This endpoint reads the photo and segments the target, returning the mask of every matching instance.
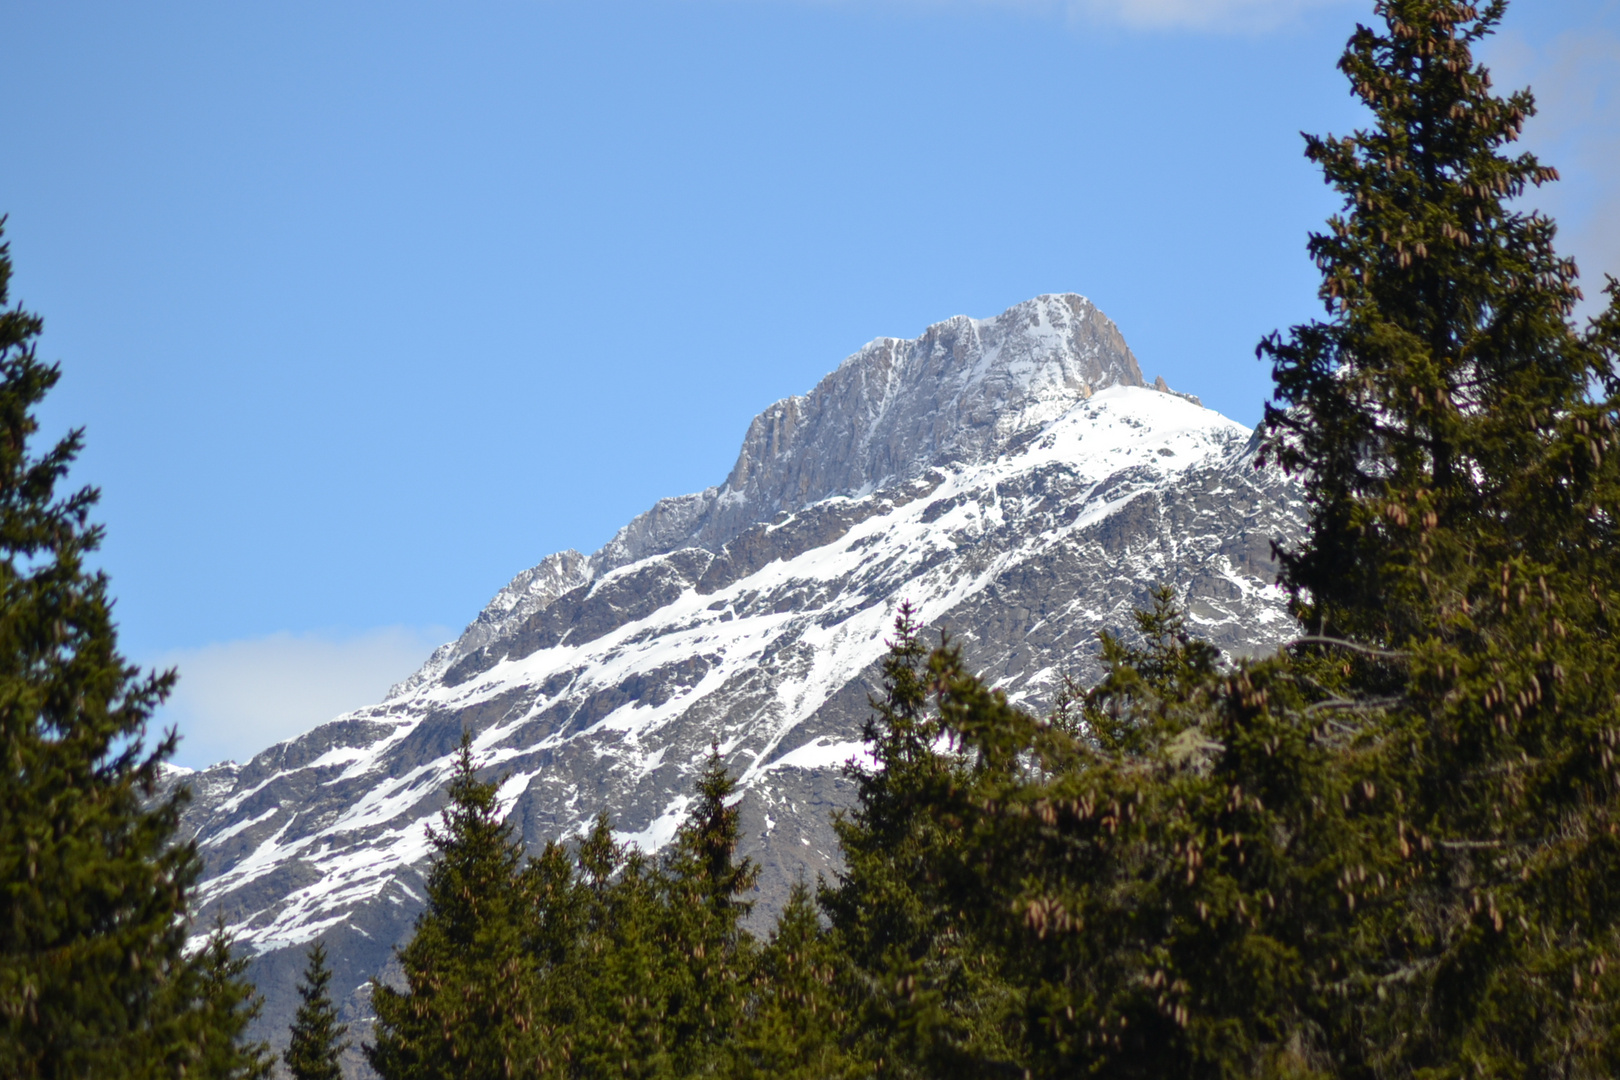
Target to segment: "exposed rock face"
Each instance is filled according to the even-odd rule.
[[[856,754],[887,632],[900,599],[914,600],[928,624],[951,630],[973,664],[1017,700],[1042,709],[1065,672],[1093,677],[1096,631],[1125,628],[1154,583],[1177,585],[1202,631],[1232,655],[1270,651],[1289,632],[1269,545],[1297,534],[1304,517],[1299,489],[1275,473],[1255,471],[1250,432],[1182,395],[1148,387],[1116,328],[1082,297],[1047,295],[989,320],[949,319],[912,341],[881,339],[850,358],[808,395],[778,403],[754,420],[728,481],[701,494],[659,502],[591,557],[564,551],[518,576],[465,631],[385,700],[264,751],[246,766],[218,766],[189,776],[197,796],[187,816],[207,859],[203,921],[218,911],[256,956],[254,974],[267,998],[263,1034],[283,1041],[304,942],[326,937],[351,1014],[364,1016],[363,980],[384,968],[420,906],[428,824],[441,805],[456,743],[465,728],[492,772],[506,775],[500,797],[530,845],[572,834],[605,809],[624,837],[655,848],[674,834],[702,760],[714,742],[743,782],[746,850],[765,865],[760,910],[773,911],[797,875],[830,871],[836,851],[828,815],[852,796],[840,766]]]

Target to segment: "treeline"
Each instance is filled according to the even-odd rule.
[[[1276,657],[1225,664],[1161,589],[1129,638],[1103,637],[1103,681],[1067,690],[1047,716],[1018,710],[902,616],[867,733],[875,765],[857,772],[858,804],[838,825],[844,866],[835,880],[799,890],[764,941],[743,930],[754,869],[737,855],[731,781],[712,759],[676,842],[656,859],[616,845],[605,820],[577,845],[524,854],[465,745],[440,829],[425,913],[400,957],[404,984],[373,987],[377,1022],[364,1053],[385,1080],[505,1077],[1596,1077],[1620,1075],[1620,547],[1620,285],[1600,318],[1576,328],[1576,268],[1555,253],[1553,224],[1517,201],[1554,172],[1511,147],[1534,108],[1528,93],[1498,96],[1470,50],[1502,17],[1503,3],[1383,0],[1340,63],[1371,119],[1365,131],[1307,143],[1344,207],[1310,243],[1328,315],[1261,344],[1277,378],[1260,457],[1303,476],[1312,515],[1307,538],[1279,556],[1300,632]],[[269,1057],[241,1039],[253,1005],[222,935],[195,955],[182,949],[196,853],[173,843],[178,798],[153,800],[169,741],[143,754],[144,725],[167,682],[142,677],[115,653],[104,581],[82,565],[100,534],[85,523],[91,495],[53,496],[78,437],[30,459],[31,411],[56,377],[31,351],[38,320],[14,310],[0,317],[0,839],[0,1075],[26,1077],[260,1076]],[[287,1064],[298,1077],[332,1080],[342,1032],[314,955]]]

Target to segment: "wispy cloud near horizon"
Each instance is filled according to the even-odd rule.
[[[156,717],[156,728],[178,726],[182,739],[175,763],[195,768],[226,760],[244,762],[273,743],[295,736],[343,713],[381,700],[391,685],[411,674],[450,633],[444,629],[394,626],[353,634],[285,633],[173,651],[157,659],[156,668],[177,667],[181,678],[173,696]]]

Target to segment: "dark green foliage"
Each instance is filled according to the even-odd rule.
[[[998,960],[956,915],[952,884],[963,873],[960,821],[938,809],[971,801],[982,776],[944,744],[951,719],[929,709],[931,694],[973,682],[962,670],[960,654],[946,645],[931,653],[922,644],[912,608],[903,605],[884,669],[886,691],[865,731],[874,767],[855,769],[858,797],[855,811],[835,823],[845,864],[835,885],[822,891],[819,902],[830,917],[835,946],[842,955],[842,974],[855,1019],[851,1052],[880,1076],[930,1075],[959,1067],[965,1059],[1000,1062],[1010,1069],[1019,1032],[1017,1005],[997,970]]]
[[[200,977],[185,983],[190,994],[188,1023],[201,1050],[188,1061],[180,1054],[171,1053],[167,1066],[176,1076],[217,1078],[221,1080],[258,1080],[270,1076],[274,1062],[267,1043],[247,1043],[246,1029],[260,1014],[260,1002],[252,986],[243,978],[248,960],[233,955],[223,923],[218,923],[199,955],[197,970]]]
[[[738,819],[731,801],[737,786],[725,769],[716,746],[697,784],[697,800],[676,838],[666,864],[665,945],[675,963],[665,1005],[675,1075],[692,1076],[715,1071],[740,1020],[756,945],[740,924],[752,905],[742,898],[754,888],[759,869],[748,859],[737,860]]]
[[[327,965],[325,944],[317,940],[309,949],[306,969],[298,989],[301,1001],[291,1028],[291,1038],[282,1058],[293,1080],[341,1080],[340,1055],[350,1044],[344,1038],[348,1026],[339,1022],[329,992],[331,972]]]
[[[984,777],[971,796],[932,810],[963,825],[963,860],[977,875],[963,878],[953,897],[962,916],[1002,952],[1005,977],[1019,984],[1026,1006],[1028,1049],[1022,1064],[1034,1075],[1249,1077],[1339,1071],[1340,1038],[1349,1030],[1341,991],[1346,974],[1369,957],[1357,927],[1369,904],[1352,893],[1378,890],[1377,875],[1398,843],[1390,821],[1366,812],[1371,798],[1360,782],[1383,767],[1378,751],[1322,722],[1303,722],[1313,695],[1285,659],[1218,672],[1208,647],[1175,631],[1181,619],[1161,590],[1152,610],[1138,615],[1144,647],[1105,638],[1106,677],[1083,701],[1083,728],[1022,716],[967,679],[945,689],[938,707]]]
[[[614,843],[607,820],[601,817],[579,846],[576,871],[569,870],[561,848],[549,847],[539,861],[550,884],[537,911],[546,927],[535,937],[548,962],[536,990],[542,1014],[557,1043],[548,1067],[576,1077],[686,1077],[721,1073],[747,1002],[755,944],[741,926],[757,871],[749,861],[736,859],[737,815],[730,803],[735,786],[715,752],[697,782],[697,798],[667,855],[657,861]]]
[[[1260,353],[1273,359],[1280,407],[1268,410],[1266,455],[1307,476],[1312,515],[1309,540],[1298,552],[1284,553],[1285,575],[1308,629],[1398,642],[1425,635],[1436,612],[1458,609],[1461,597],[1436,582],[1471,567],[1474,575],[1493,573],[1498,560],[1539,548],[1550,556],[1568,542],[1594,461],[1550,461],[1547,452],[1605,414],[1588,399],[1588,381],[1610,375],[1602,344],[1572,331],[1567,321],[1578,293],[1573,264],[1555,255],[1551,221],[1510,207],[1509,200],[1556,176],[1530,155],[1502,155],[1534,110],[1528,91],[1498,99],[1469,48],[1495,26],[1505,3],[1476,8],[1453,0],[1403,0],[1379,5],[1385,29],[1358,28],[1340,65],[1376,120],[1374,128],[1343,139],[1310,138],[1307,153],[1346,200],[1345,211],[1308,245],[1325,278],[1320,292],[1333,318],[1263,342]]]
[[[1309,541],[1286,561],[1285,577],[1312,632],[1357,640],[1363,648],[1321,647],[1314,668],[1339,694],[1385,705],[1366,725],[1405,754],[1412,770],[1400,812],[1412,848],[1400,919],[1379,927],[1394,1009],[1370,1008],[1369,1024],[1397,1064],[1442,1075],[1612,1075],[1617,1067],[1614,969],[1620,874],[1614,753],[1620,673],[1612,615],[1620,594],[1614,530],[1620,505],[1616,450],[1618,317],[1614,308],[1583,333],[1569,323],[1577,293],[1574,265],[1555,254],[1551,221],[1513,208],[1511,199],[1555,175],[1529,155],[1503,155],[1534,107],[1528,92],[1497,98],[1469,48],[1498,21],[1504,6],[1409,0],[1381,6],[1384,28],[1358,30],[1341,65],[1377,126],[1345,140],[1312,140],[1309,152],[1347,201],[1328,234],[1311,238],[1332,319],[1267,342],[1284,410],[1270,414],[1267,454],[1307,476],[1314,512]]]
[[[1376,28],[1358,27],[1340,64],[1374,123],[1346,139],[1309,139],[1308,152],[1346,202],[1312,246],[1328,317],[1262,343],[1276,373],[1279,406],[1269,411],[1262,456],[1304,476],[1313,516],[1305,543],[1281,556],[1302,634],[1277,657],[1228,665],[1190,633],[1168,587],[1156,590],[1132,640],[1103,635],[1104,680],[1088,690],[1072,686],[1049,717],[1028,716],[968,672],[955,647],[925,648],[910,608],[902,611],[867,734],[875,767],[857,769],[858,807],[837,825],[846,867],[820,894],[826,931],[801,888],[762,949],[739,929],[750,869],[736,861],[730,782],[714,760],[674,853],[656,862],[618,848],[603,820],[570,860],[553,847],[532,871],[526,954],[539,976],[533,1015],[549,1049],[540,1070],[577,1076],[1172,1077],[1594,1077],[1620,1075],[1620,557],[1620,284],[1607,311],[1583,331],[1572,324],[1575,268],[1555,254],[1551,222],[1515,208],[1514,199],[1554,175],[1530,156],[1505,153],[1533,108],[1527,92],[1498,98],[1470,52],[1505,11],[1446,0],[1384,0]]]
[[[734,1039],[729,1073],[739,1080],[828,1080],[862,1075],[843,1046],[854,1019],[848,1008],[848,995],[838,981],[841,958],[819,923],[810,889],[798,882],[754,968],[749,1006]]]
[[[1223,671],[1181,628],[1165,593],[1140,620],[1145,648],[1104,639],[1105,682],[1043,723],[1005,708],[941,652],[928,659],[931,721],[973,771],[955,778],[909,806],[916,836],[935,834],[906,880],[936,889],[934,910],[1003,954],[1001,972],[1026,1000],[1027,1066],[1034,1075],[1608,1076],[1616,1072],[1620,825],[1615,760],[1620,673],[1610,618],[1617,601],[1616,360],[1620,313],[1613,308],[1584,333],[1572,328],[1573,268],[1552,252],[1552,225],[1505,202],[1551,174],[1532,159],[1499,154],[1531,110],[1528,95],[1496,99],[1468,50],[1503,12],[1432,0],[1380,3],[1383,30],[1359,29],[1342,64],[1377,125],[1347,140],[1311,140],[1310,152],[1346,197],[1346,213],[1313,242],[1331,318],[1268,341],[1284,408],[1270,414],[1266,455],[1305,475],[1314,513],[1308,542],[1283,563],[1306,633],[1284,656]],[[960,1071],[990,1073],[1003,1062],[981,1051]]]
[[[656,864],[637,851],[627,850],[613,841],[606,819],[600,818],[580,849],[580,888],[585,890],[588,915],[576,953],[577,961],[550,980],[547,997],[552,997],[551,986],[575,999],[577,1020],[563,1064],[566,1075],[581,1077],[663,1077],[675,1075],[674,1034],[669,1023],[668,997],[680,979],[680,961],[670,950],[664,892]]]
[[[528,861],[500,818],[495,783],[480,782],[465,738],[428,886],[429,906],[400,957],[408,985],[404,992],[377,985],[378,1038],[366,1053],[385,1080],[488,1076],[681,1077],[722,1074],[728,1062],[731,1042],[749,1004],[756,946],[740,925],[757,872],[749,861],[736,859],[737,816],[730,803],[735,786],[715,753],[698,781],[696,802],[666,857],[656,860],[617,844],[604,816],[580,842],[574,854],[555,842]]]
[[[161,766],[176,747],[172,732],[149,747],[146,724],[173,684],[174,674],[144,675],[118,654],[107,579],[85,566],[103,533],[88,520],[98,494],[89,488],[62,496],[56,491],[83,442],[77,430],[37,457],[28,445],[39,429],[34,412],[60,373],[35,355],[41,319],[18,308],[5,308],[12,263],[0,243],[0,1075],[17,1078],[248,1077],[262,1072],[261,1049],[239,1044],[252,996],[220,935],[194,958],[185,956],[187,898],[200,868],[195,849],[175,837],[183,792],[160,795]]]
[[[534,991],[536,957],[525,941],[534,885],[520,846],[503,820],[497,800],[498,783],[478,781],[469,735],[464,734],[440,829],[430,834],[437,856],[427,882],[428,908],[418,920],[413,938],[398,955],[408,988],[400,992],[374,980],[373,1001],[377,1014],[376,1043],[365,1048],[372,1067],[389,1080],[434,1080],[515,1076],[537,1057]]]

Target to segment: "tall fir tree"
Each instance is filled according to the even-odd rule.
[[[200,869],[195,848],[176,833],[184,790],[164,791],[162,765],[177,746],[174,733],[149,741],[148,722],[174,683],[174,674],[144,675],[118,653],[107,577],[86,567],[103,534],[89,519],[98,496],[92,488],[62,495],[57,491],[84,442],[78,430],[36,455],[37,409],[61,374],[35,354],[42,320],[18,307],[6,307],[12,268],[7,245],[0,243],[0,1075],[22,1079],[247,1076],[262,1068],[262,1048],[241,1043],[240,1032],[253,998],[221,937],[193,956],[186,953],[188,899]]]
[[[677,1075],[668,1002],[681,983],[682,957],[669,940],[668,891],[657,864],[642,853],[615,842],[604,814],[581,841],[578,860],[584,894],[582,939],[572,965],[558,971],[550,983],[566,982],[575,1020],[568,1034],[567,1074],[572,1077],[653,1080]]]
[[[464,732],[439,830],[430,833],[436,856],[427,880],[427,907],[417,921],[413,938],[397,953],[407,987],[398,991],[374,979],[372,1000],[377,1014],[374,1043],[364,1047],[370,1064],[384,1080],[466,1080],[525,1075],[544,1054],[537,1042],[545,1027],[536,1023],[536,957],[526,941],[532,919],[534,882],[522,848],[503,819],[497,797],[498,783],[479,780],[469,734]]]
[[[289,1044],[282,1057],[292,1080],[341,1080],[340,1055],[350,1044],[344,1037],[348,1029],[346,1024],[340,1023],[329,990],[331,975],[324,943],[317,940],[309,949],[305,971],[298,987],[300,1003],[291,1026]]]
[[[1282,560],[1306,632],[1284,657],[1199,676],[1182,635],[1160,633],[1169,610],[1144,615],[1145,652],[1104,643],[1111,674],[1088,699],[1082,739],[977,705],[971,684],[941,699],[940,719],[980,761],[1003,762],[1004,787],[934,808],[964,820],[984,873],[968,903],[1030,975],[1032,1072],[1115,1075],[1602,1076],[1616,1072],[1620,825],[1615,758],[1620,671],[1612,624],[1617,585],[1616,308],[1583,332],[1573,327],[1574,267],[1554,252],[1552,223],[1511,204],[1529,186],[1554,177],[1531,156],[1503,154],[1533,109],[1528,93],[1497,98],[1471,51],[1506,9],[1434,0],[1380,2],[1381,28],[1358,28],[1341,64],[1375,125],[1346,139],[1311,139],[1307,147],[1347,205],[1312,242],[1330,318],[1268,340],[1282,407],[1269,413],[1265,456],[1304,475],[1313,513],[1307,541]]]
[[[745,896],[753,890],[760,871],[750,858],[738,858],[739,816],[735,804],[736,782],[726,769],[716,745],[697,781],[695,801],[666,859],[668,942],[672,955],[680,959],[667,1007],[675,1071],[683,1077],[715,1073],[742,1016],[756,944],[741,923],[753,906]]]
[[[1017,995],[998,969],[998,956],[977,937],[950,894],[964,857],[960,824],[945,808],[971,799],[981,777],[947,743],[952,733],[937,710],[939,688],[964,675],[958,651],[946,645],[931,651],[923,643],[913,607],[903,603],[883,666],[884,697],[873,700],[865,736],[872,762],[853,768],[858,797],[853,811],[834,822],[845,866],[819,896],[840,960],[840,980],[853,1020],[846,1038],[849,1053],[880,1077],[909,1077],[950,1073],[965,1067],[1011,1069],[1021,1035]]]
[[[1347,696],[1386,702],[1381,733],[1416,765],[1400,814],[1413,848],[1404,919],[1382,931],[1391,964],[1380,992],[1399,1008],[1369,1007],[1369,1030],[1390,1049],[1384,1065],[1437,1075],[1612,1075],[1620,1066],[1617,1036],[1620,813],[1613,747],[1620,744],[1620,661],[1613,616],[1620,599],[1617,357],[1620,323],[1615,306],[1583,332],[1571,320],[1579,293],[1574,264],[1556,254],[1553,223],[1514,201],[1557,175],[1529,153],[1507,154],[1535,107],[1528,91],[1498,97],[1471,50],[1504,16],[1504,1],[1477,6],[1450,0],[1389,0],[1378,5],[1382,26],[1358,28],[1340,65],[1375,124],[1344,139],[1311,139],[1307,152],[1345,199],[1344,211],[1310,241],[1330,316],[1261,346],[1274,363],[1280,407],[1268,413],[1266,455],[1305,475],[1313,511],[1307,542],[1284,557],[1284,577],[1302,617],[1317,641],[1316,672]]]
[[[1000,956],[1000,970],[1024,1003],[1025,1043],[1012,1066],[1030,1076],[1152,1076],[1241,1077],[1355,1075],[1361,1066],[1357,1018],[1346,1004],[1347,985],[1377,954],[1359,931],[1399,858],[1395,822],[1368,792],[1390,792],[1383,743],[1361,737],[1329,714],[1312,716],[1322,693],[1284,657],[1220,669],[1213,649],[1190,634],[1167,589],[1137,616],[1141,642],[1103,635],[1104,679],[1082,698],[1080,715],[1030,716],[1007,706],[980,681],[958,670],[939,683],[934,706],[942,726],[973,761],[977,780],[932,803],[931,816],[958,829],[960,853],[946,898],[985,945]],[[981,1074],[1001,1062],[977,1061]]]
[[[939,723],[998,782],[933,802],[934,818],[966,823],[962,843],[983,870],[961,902],[1028,976],[1030,1068],[1037,1075],[1607,1076],[1617,1071],[1620,778],[1620,656],[1616,656],[1617,397],[1620,312],[1614,305],[1583,332],[1572,325],[1575,269],[1553,251],[1553,224],[1511,201],[1554,175],[1531,156],[1503,153],[1533,109],[1527,92],[1497,98],[1471,50],[1506,10],[1439,0],[1389,0],[1376,6],[1382,27],[1357,29],[1341,65],[1375,125],[1346,139],[1311,139],[1307,148],[1347,203],[1312,245],[1330,318],[1267,340],[1282,407],[1269,413],[1265,456],[1304,475],[1313,513],[1307,541],[1282,561],[1306,634],[1281,658],[1201,674],[1168,609],[1145,613],[1146,651],[1104,642],[1110,675],[1088,699],[1084,725],[1038,723],[995,708],[971,682],[940,686]]]
[[[735,783],[714,751],[698,779],[694,801],[669,850],[658,859],[614,842],[607,817],[600,817],[579,845],[575,898],[569,901],[580,936],[569,961],[550,972],[542,994],[553,1014],[561,1003],[572,1022],[558,1022],[568,1043],[567,1068],[570,1076],[664,1078],[720,1075],[728,1065],[731,1045],[748,1003],[756,949],[743,923],[758,870],[750,860],[737,857],[738,823],[734,800]]]
[[[248,1027],[260,1016],[261,1001],[244,976],[249,961],[233,953],[223,921],[219,919],[198,955],[197,977],[183,982],[191,998],[190,1025],[202,1050],[189,1062],[174,1054],[169,1065],[177,1066],[176,1075],[187,1077],[201,1076],[221,1080],[264,1080],[271,1075],[275,1063],[267,1043],[247,1040]]]
[[[751,990],[743,1016],[729,1047],[726,1074],[736,1080],[833,1080],[860,1075],[856,1063],[844,1049],[845,1036],[853,1021],[846,995],[838,984],[839,959],[830,936],[821,927],[812,891],[802,881],[797,883],[751,973]]]

